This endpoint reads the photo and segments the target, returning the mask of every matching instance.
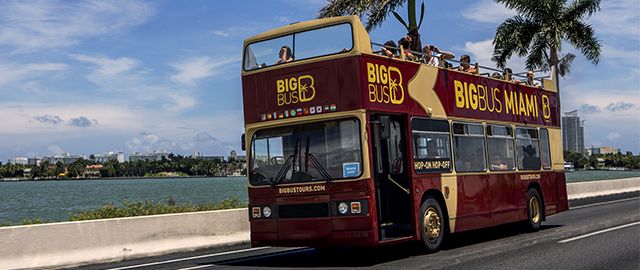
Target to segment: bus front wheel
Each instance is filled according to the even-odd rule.
[[[429,196],[422,204],[420,209],[421,217],[420,228],[422,241],[427,252],[435,252],[439,250],[447,233],[445,223],[449,221],[444,217],[443,212],[437,200]]]
[[[526,223],[527,229],[533,231],[538,231],[541,225],[543,217],[543,206],[542,201],[538,192],[534,187],[528,190],[526,198],[527,202],[527,207],[528,219]]]

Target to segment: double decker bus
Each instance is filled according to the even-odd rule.
[[[357,16],[346,16],[295,23],[245,39],[242,76],[245,130],[243,146],[247,153],[250,231],[252,246],[374,246],[405,241],[422,241],[428,251],[437,251],[448,234],[521,221],[535,231],[546,217],[568,209],[559,115],[560,109],[556,78],[542,79],[543,86],[536,87],[382,55],[374,52],[368,34]]]

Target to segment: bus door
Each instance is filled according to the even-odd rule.
[[[412,232],[411,198],[409,175],[407,168],[407,162],[405,124],[404,118],[399,116],[381,115],[371,115],[373,142],[374,181],[376,190],[379,236],[379,240],[387,240],[400,237],[410,236]]]

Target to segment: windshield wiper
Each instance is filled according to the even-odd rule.
[[[308,165],[310,160],[312,162],[311,163],[314,167],[326,181],[329,184],[332,179],[330,175],[326,170],[319,162],[312,153],[309,153],[310,138],[311,137],[307,136],[307,142],[305,152],[305,171],[308,172]]]
[[[285,162],[271,182],[271,187],[275,187],[284,177],[290,166],[292,167],[292,176],[295,171],[295,160],[298,154],[299,150],[298,151],[299,145],[299,139],[298,139],[295,144],[294,153],[289,156]]]

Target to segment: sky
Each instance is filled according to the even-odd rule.
[[[293,22],[314,19],[325,0],[225,1],[55,1],[18,1],[0,0],[0,161],[19,156],[44,156],[64,152],[83,155],[94,153],[167,151],[182,154],[228,155],[231,150],[240,150],[240,137],[243,132],[240,66],[243,39]],[[578,55],[569,74],[560,81],[563,111],[578,110],[585,123],[585,146],[613,146],[625,151],[640,152],[640,5],[637,0],[602,1],[601,11],[589,19],[604,47],[599,65],[593,65],[567,44],[561,49]],[[488,0],[468,1],[450,1],[426,0],[425,20],[420,30],[423,44],[433,44],[459,55],[468,54],[482,65],[491,66],[492,41],[497,25],[516,13]],[[397,40],[406,32],[391,15],[381,26],[370,33],[372,41],[380,43],[390,39]],[[512,59],[508,64],[515,71],[524,69],[522,59]],[[407,14],[403,7],[398,13]]]

